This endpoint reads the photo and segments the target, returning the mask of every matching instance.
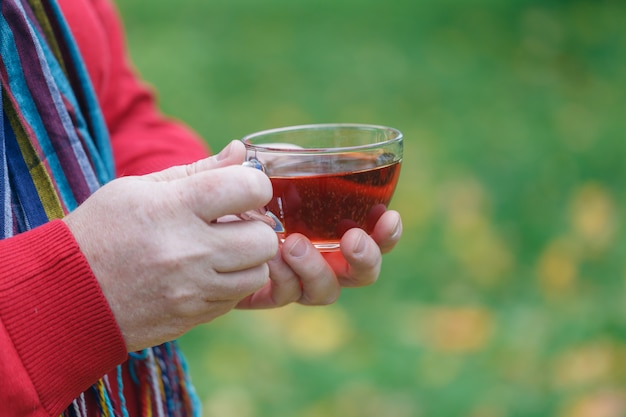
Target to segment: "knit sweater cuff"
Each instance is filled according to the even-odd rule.
[[[127,354],[123,338],[108,304],[101,291],[88,263],[80,251],[77,243],[64,222],[57,220],[30,231],[0,242],[0,316],[44,407],[51,415],[58,414],[76,397],[106,373],[125,360]]]

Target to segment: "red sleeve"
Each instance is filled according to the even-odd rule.
[[[102,59],[102,55],[94,56],[93,51],[101,48],[90,48],[81,46],[81,42],[93,42],[93,39],[78,38],[79,46],[85,55],[90,73],[95,80],[96,93],[100,102],[110,133],[118,175],[136,175],[160,170],[174,165],[187,164],[207,156],[208,152],[207,146],[189,129],[176,121],[167,118],[158,110],[154,94],[137,76],[128,58],[123,31],[116,11],[110,0],[93,0],[92,2],[100,27],[105,35],[102,41],[107,59]],[[93,34],[92,27],[89,34]]]
[[[103,375],[125,360],[126,352],[124,341],[113,315],[87,262],[70,232],[62,221],[57,220],[28,232],[0,241],[0,369],[0,402],[3,416],[29,416],[38,417],[59,415],[73,400]],[[208,155],[208,149],[197,136],[177,122],[166,118],[158,111],[153,93],[136,77],[127,57],[121,27],[115,10],[109,0],[59,0],[85,59],[110,132],[118,175],[142,174],[179,164],[189,163]]]
[[[125,360],[126,352],[124,341],[113,315],[87,262],[70,232],[62,221],[57,220],[31,231],[0,241],[0,358],[0,402],[4,416],[42,416],[59,415],[72,401],[103,375]]]

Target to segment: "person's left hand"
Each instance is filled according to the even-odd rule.
[[[264,287],[240,302],[236,308],[245,309],[273,308],[295,302],[307,305],[324,305],[332,303],[338,298],[342,287],[358,287],[374,283],[378,278],[382,261],[382,254],[392,250],[402,235],[402,223],[399,213],[389,209],[380,217],[371,236],[363,230],[355,228],[345,233],[340,244],[341,251],[320,253],[305,236],[298,234],[288,236],[275,257],[269,261],[270,279]]]

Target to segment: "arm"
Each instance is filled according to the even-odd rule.
[[[58,415],[69,403],[98,379],[126,359],[126,346],[118,325],[89,265],[64,222],[55,221],[18,236],[0,241],[0,392],[0,403],[7,415],[28,415],[39,416]],[[119,174],[138,174],[196,160],[207,154],[207,149],[193,134],[174,121],[164,119],[156,109],[154,96],[133,74],[123,48],[123,40],[115,12],[108,1],[92,1],[60,0],[61,5],[83,52],[109,128]]]
[[[197,135],[184,125],[163,115],[158,109],[155,94],[137,75],[128,56],[123,31],[117,11],[110,0],[91,0],[91,12],[94,16],[95,28],[85,28],[84,18],[85,12],[78,9],[82,6],[72,3],[76,0],[62,0],[60,3],[68,20],[76,35],[77,42],[84,57],[109,130],[115,159],[118,176],[143,174],[162,170],[171,166],[187,164],[208,156],[208,147]]]
[[[43,279],[49,286],[41,291],[33,304],[18,302],[17,311],[4,307],[0,313],[0,337],[6,357],[0,370],[0,380],[15,380],[14,390],[2,390],[0,402],[14,404],[15,414],[20,415],[22,410],[40,410],[41,415],[56,414],[85,388],[84,381],[93,382],[104,373],[103,369],[120,362],[125,354],[125,345],[99,289],[110,296],[114,292],[109,285],[97,285],[92,270],[101,254],[97,247],[90,251],[93,264],[87,264],[76,244],[74,236],[58,221],[2,242],[0,256],[24,260],[22,265],[12,265],[1,271],[3,288],[0,297],[28,301]],[[100,21],[107,53],[101,49],[81,47],[86,55],[101,54],[107,65],[88,65],[109,127],[119,174],[139,174],[197,160],[206,154],[205,148],[195,136],[176,123],[163,118],[156,109],[153,96],[132,74],[123,50],[121,33],[111,5],[104,0],[93,0]],[[345,253],[343,258],[331,267],[305,242],[305,254],[295,250],[297,242],[293,241],[283,247],[283,256],[288,265],[279,260],[270,268],[289,283],[283,296],[275,297],[269,292],[261,291],[259,299],[244,304],[248,306],[273,306],[295,301],[313,304],[330,302],[336,297],[339,285],[361,285],[370,283],[377,277],[380,261],[380,250],[373,240],[367,240],[366,249]],[[220,247],[216,250],[208,248],[204,259],[224,254],[229,256],[217,259],[231,276],[226,282],[233,283],[232,273],[243,268],[246,272],[241,277],[247,284],[226,289],[226,300],[222,300],[224,307],[207,311],[206,299],[200,300],[192,311],[178,310],[187,319],[183,328],[164,329],[170,335],[179,334],[190,325],[205,321],[228,310],[250,288],[256,287],[263,270],[256,267],[271,258],[273,235],[261,236],[262,229],[243,233],[243,228],[258,228],[253,224],[215,225],[210,221],[200,223],[230,235],[209,243],[236,242],[240,236],[255,236],[254,242],[247,240],[239,243],[240,248]],[[47,316],[34,316],[47,295],[56,294],[58,289],[73,301],[86,284],[90,291],[81,293],[82,306],[99,305],[99,309],[85,311],[68,308],[62,310],[69,316],[57,315],[49,308]],[[40,257],[50,251],[57,239],[73,254],[70,258],[49,258],[42,261]],[[386,227],[378,244],[383,247],[392,245],[399,236]],[[91,223],[91,215],[85,214],[86,221],[80,221],[81,213],[76,213],[73,231]],[[140,346],[148,337],[131,329],[126,334]],[[93,340],[106,340],[111,348],[110,352],[98,352]],[[88,247],[93,241],[93,230],[88,228],[83,231],[83,246]],[[42,330],[36,323],[54,332],[42,331],[43,340],[28,339],[27,335]],[[94,328],[85,328],[80,320],[82,313],[95,313],[88,322]],[[246,204],[241,203],[240,211],[256,207],[247,195]],[[21,285],[18,291],[9,287],[24,278],[32,285]],[[124,293],[116,293],[119,297],[117,308],[127,306]],[[33,342],[42,343],[42,352],[32,355]],[[185,186],[186,190],[203,189],[194,180]],[[52,343],[55,339],[70,342],[60,349]],[[309,286],[317,286],[315,297],[307,296]],[[221,201],[227,208],[222,214],[237,213],[229,211],[233,204]],[[210,207],[216,201],[202,201],[201,208]],[[70,279],[69,283],[62,279],[45,281],[55,275]],[[358,234],[352,234],[352,246],[358,246]],[[204,294],[216,294],[215,288],[205,288]],[[181,243],[187,242],[190,234],[182,233]],[[100,218],[111,219],[110,211],[105,211]],[[85,356],[78,355],[85,346],[90,346]],[[196,270],[195,276],[201,271],[212,271],[207,266]],[[203,175],[205,185],[215,183]],[[241,171],[238,175],[253,176],[251,172]],[[112,189],[111,197],[119,196],[118,190]],[[202,240],[213,233],[199,233]],[[74,363],[68,367],[62,362],[69,359]],[[85,363],[90,364],[88,371],[79,367]],[[119,275],[112,273],[110,281],[118,279]],[[76,0],[64,0],[66,7]],[[125,210],[119,214],[132,214],[133,210]],[[194,283],[191,276],[182,283]],[[154,188],[145,182],[135,184]],[[22,312],[28,320],[20,322]],[[62,384],[51,383],[50,376]],[[103,271],[111,262],[103,262]],[[188,308],[190,302],[182,302],[183,307]],[[32,264],[37,266],[29,276]],[[225,189],[241,190],[239,186]],[[26,239],[26,244],[22,245],[20,238]],[[58,274],[49,268],[62,270]],[[154,315],[148,315],[147,320],[154,319]],[[204,285],[215,281],[209,278]],[[66,376],[59,379],[58,372]],[[105,202],[114,200],[102,197]]]
[[[188,164],[203,157],[203,148],[200,141],[184,127],[160,115],[156,109],[153,95],[135,77],[125,51],[122,31],[116,13],[109,0],[93,0],[99,11],[100,18],[106,29],[113,59],[110,79],[101,79],[100,87],[111,85],[124,87],[112,89],[97,88],[107,122],[111,129],[113,149],[117,161],[118,175],[141,174],[175,165]],[[269,262],[272,280],[262,290],[240,303],[240,308],[260,308],[275,307],[293,302],[305,304],[327,304],[333,302],[339,295],[341,287],[357,287],[373,283],[378,277],[382,260],[381,255],[393,249],[401,237],[402,226],[399,214],[390,210],[380,220],[373,235],[368,237],[362,230],[353,230],[344,237],[341,254],[321,255],[308,240],[292,235],[281,248],[281,255]],[[119,94],[119,90],[134,92],[130,95]]]
[[[0,403],[7,415],[27,415],[40,416],[57,415],[76,397],[100,377],[126,358],[124,342],[115,320],[86,261],[66,226],[60,221],[54,221],[29,232],[0,241],[0,379]]]

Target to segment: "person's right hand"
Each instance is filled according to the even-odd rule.
[[[90,265],[115,316],[129,351],[135,351],[174,339],[198,324],[206,322],[229,311],[242,299],[264,286],[269,274],[266,262],[278,252],[277,234],[267,225],[258,221],[215,222],[218,218],[264,206],[271,198],[272,188],[268,177],[258,170],[242,167],[244,152],[242,144],[232,143],[219,154],[187,166],[181,166],[145,176],[119,178],[103,186],[64,219]]]

